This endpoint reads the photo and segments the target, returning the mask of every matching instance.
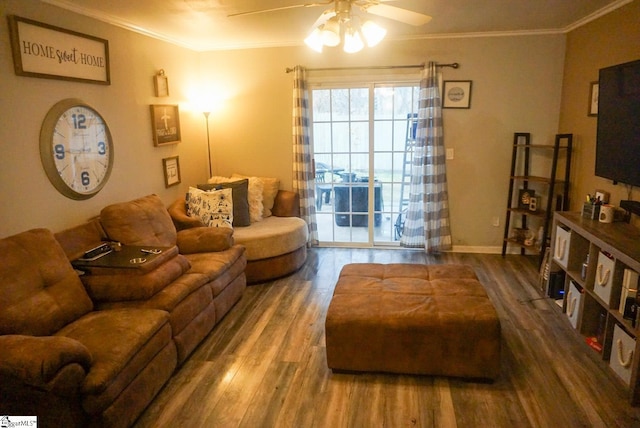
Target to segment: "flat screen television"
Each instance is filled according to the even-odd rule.
[[[599,74],[599,84],[595,175],[629,185],[640,186],[640,60],[638,60],[600,69]]]

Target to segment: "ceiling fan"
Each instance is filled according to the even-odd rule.
[[[324,11],[312,26],[313,31],[305,40],[306,44],[315,50],[321,52],[323,46],[336,46],[343,42],[344,50],[349,53],[357,52],[363,48],[365,43],[370,47],[374,46],[382,40],[386,34],[386,30],[370,20],[360,23],[360,16],[352,12],[353,5],[365,13],[390,19],[414,26],[420,26],[429,22],[432,18],[427,15],[409,10],[384,4],[395,0],[331,0],[324,2],[300,4],[231,14],[227,17],[251,15],[304,7],[333,6]]]

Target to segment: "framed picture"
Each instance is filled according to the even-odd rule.
[[[103,39],[69,30],[17,16],[10,15],[8,19],[15,74],[24,76],[75,81],[110,85],[110,71],[108,41]]]
[[[167,188],[177,184],[181,183],[180,169],[179,162],[179,156],[163,158],[163,166],[165,182],[165,187]]]
[[[154,88],[156,97],[168,97],[169,95],[168,77],[165,74],[164,70],[160,70],[157,75],[154,76]]]
[[[443,81],[443,94],[442,96],[443,102],[442,108],[448,108],[469,109],[470,107],[472,81],[469,80],[465,81]]]
[[[169,144],[175,144],[181,142],[181,137],[179,117],[179,110],[178,105],[150,105],[151,114],[152,132],[154,145],[159,146]]]
[[[518,198],[518,208],[525,210],[530,210],[531,201],[535,196],[535,190],[531,189],[519,189]]]
[[[590,83],[589,105],[588,116],[598,116],[598,104],[599,86],[599,82],[595,81]]]

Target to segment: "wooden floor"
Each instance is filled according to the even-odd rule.
[[[179,426],[206,427],[563,427],[640,427],[640,409],[629,406],[624,387],[597,354],[589,349],[572,329],[559,307],[538,292],[535,260],[521,256],[447,254],[435,258],[418,251],[320,248],[311,250],[306,265],[292,276],[262,285],[250,286],[241,300],[177,372],[137,422],[137,427]],[[421,376],[378,374],[334,374],[327,368],[324,344],[324,319],[338,273],[343,265],[352,262],[466,263],[474,267],[498,312],[502,329],[502,370],[499,379],[492,384],[467,382],[462,380]]]

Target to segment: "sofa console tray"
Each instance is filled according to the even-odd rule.
[[[93,260],[89,260],[80,258],[72,261],[73,267],[88,274],[112,274],[114,269],[126,269],[134,270],[135,273],[143,273],[152,270],[178,254],[178,249],[176,246],[168,247],[155,246],[151,245],[144,246],[122,245],[119,250],[115,250],[108,253],[103,256]]]

